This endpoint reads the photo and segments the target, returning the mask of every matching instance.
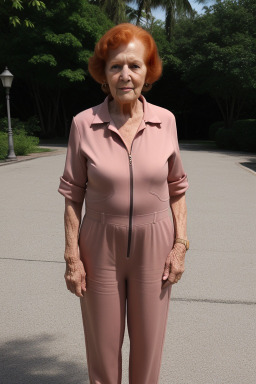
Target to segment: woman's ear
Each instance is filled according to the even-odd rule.
[[[145,82],[142,89],[142,92],[147,92],[151,90],[152,86],[152,84]]]
[[[109,94],[110,94],[110,92],[109,85],[105,82],[104,82],[101,84],[101,88],[104,93]]]

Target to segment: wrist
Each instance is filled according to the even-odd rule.
[[[186,237],[184,238],[176,237],[174,241],[174,245],[179,244],[184,247],[186,251],[189,249],[189,241]]]
[[[69,264],[73,264],[79,261],[80,259],[78,254],[78,250],[66,250],[64,254],[64,260]]]

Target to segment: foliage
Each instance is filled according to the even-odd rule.
[[[216,101],[222,114],[226,128],[232,128],[233,121],[238,118],[242,107],[245,103],[248,96],[255,97],[256,87],[256,26],[255,22],[256,8],[255,2],[248,0],[217,0],[216,4],[206,9],[206,15],[198,16],[191,20],[185,20],[180,22],[176,30],[175,40],[176,48],[176,53],[183,63],[183,78],[195,92],[202,93],[209,93]]]
[[[170,41],[173,34],[174,26],[177,19],[181,17],[189,17],[194,14],[194,12],[189,1],[190,0],[134,0],[136,1],[128,0],[90,0],[90,3],[98,5],[115,24],[118,24],[124,22],[133,22],[143,27],[150,28],[149,26],[154,20],[151,10],[160,6],[165,12],[165,18],[164,29],[168,41]],[[136,5],[137,9],[135,9],[129,6],[129,4]]]
[[[24,122],[17,118],[12,118],[11,123],[13,133],[17,133],[17,135],[20,131],[24,131],[27,135],[32,136],[38,136],[40,132],[40,126],[38,118],[35,116],[31,116],[28,120]],[[8,133],[8,121],[7,117],[0,119],[0,131]]]
[[[216,143],[220,148],[229,149],[236,149],[246,151],[256,151],[256,119],[249,119],[245,120],[237,120],[234,125],[233,129],[229,129],[219,128],[215,136]]]
[[[6,2],[0,10],[0,26],[1,32],[0,37],[1,51],[0,64],[3,68],[7,57],[10,70],[15,74],[15,79],[21,79],[29,87],[29,91],[32,96],[36,113],[40,120],[42,136],[56,135],[59,129],[66,132],[69,125],[69,105],[73,103],[71,99],[64,100],[65,91],[80,83],[86,88],[85,80],[88,79],[87,64],[96,43],[103,33],[113,25],[103,12],[97,6],[90,4],[85,0],[71,0],[67,1],[61,0],[45,0],[46,7],[38,13],[34,7],[26,8],[26,15],[37,27],[29,30],[22,25],[18,28],[8,25],[8,7]]]
[[[17,156],[26,155],[35,151],[39,143],[39,139],[37,137],[27,136],[27,133],[23,129],[18,132],[14,134],[13,135],[14,149],[15,153]],[[2,160],[6,158],[8,153],[8,134],[4,132],[0,132],[0,159]]]
[[[6,133],[0,131],[0,160],[4,160],[6,157],[8,153],[8,137]]]
[[[234,131],[231,129],[219,128],[215,136],[216,143],[219,148],[226,149],[238,149],[237,146],[234,135]]]
[[[165,30],[167,38],[169,42],[173,36],[174,30],[174,26],[176,22],[179,18],[185,17],[189,17],[193,16],[194,12],[189,1],[189,0],[162,0],[155,2],[160,6],[161,6],[164,11],[165,9]]]
[[[182,126],[182,137],[200,137],[202,131],[206,137],[209,124],[216,119],[223,120],[226,128],[232,128],[236,119],[241,118],[241,111],[245,111],[242,117],[255,117],[256,85],[256,5],[255,0],[217,0],[213,6],[206,8],[206,13],[202,15],[191,14],[191,18],[185,18],[184,0],[171,1],[142,0],[135,3],[142,6],[140,24],[152,34],[156,41],[164,68],[162,77],[147,96],[150,101],[172,110],[178,119],[178,127]],[[103,96],[98,85],[90,78],[87,69],[88,60],[98,39],[114,24],[109,18],[117,22],[123,11],[126,17],[121,21],[132,20],[135,24],[139,11],[132,8],[135,2],[127,1],[79,0],[44,0],[45,7],[39,9],[28,0],[0,0],[0,44],[1,48],[0,67],[4,68],[7,63],[10,70],[15,76],[11,94],[11,113],[25,121],[28,116],[36,114],[40,120],[40,137],[68,136],[71,118],[77,112],[101,101]],[[162,7],[167,15],[167,6],[172,7],[175,26],[171,33],[172,39],[167,36],[166,22],[155,20],[150,10],[157,5]],[[29,20],[36,28],[27,28],[23,21],[15,28],[9,21],[9,16],[20,16],[20,20]],[[21,4],[23,9],[11,7],[14,1]],[[0,115],[5,117],[5,103],[0,110]],[[39,134],[22,126],[29,134]],[[212,138],[217,128],[210,128]],[[12,118],[12,123],[15,132],[15,122]]]
[[[90,3],[94,4],[100,7],[105,13],[109,18],[111,20],[116,24],[118,24],[124,22],[128,22],[127,13],[128,10],[128,14],[130,9],[126,4],[132,1],[118,0],[90,0]]]
[[[15,27],[23,24],[26,27],[34,28],[34,24],[30,19],[26,18],[25,19],[21,16],[26,15],[26,11],[28,7],[33,7],[38,11],[40,11],[46,8],[45,3],[45,2],[38,0],[2,0],[2,2],[6,3],[7,6],[9,6],[9,15],[11,14],[11,16],[9,16],[9,20],[10,24]]]
[[[234,123],[234,134],[235,140],[237,144],[241,150],[250,151],[256,151],[256,119],[250,119],[246,120],[239,120]]]
[[[215,138],[216,134],[219,129],[220,128],[224,128],[224,121],[218,121],[210,125],[209,129],[208,134],[210,140],[215,140]]]

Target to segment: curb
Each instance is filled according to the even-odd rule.
[[[26,156],[17,156],[17,159],[15,160],[7,160],[0,162],[0,167],[3,166],[20,163],[26,161],[37,159],[43,157],[56,156],[61,155],[66,153],[66,148],[53,147],[49,146],[43,146],[40,148],[49,148],[53,150],[50,152],[46,152],[32,153]]]

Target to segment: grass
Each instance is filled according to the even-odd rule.
[[[28,155],[32,153],[50,152],[53,150],[49,148],[39,147],[39,138],[37,137],[32,136],[28,136],[26,132],[24,130],[20,130],[19,133],[14,133],[13,135],[14,149],[16,156],[24,156]],[[0,130],[0,160],[5,160],[7,156],[8,152],[8,134],[5,132],[1,132]]]
[[[36,147],[33,152],[34,153],[49,152],[51,152],[55,150],[53,149],[40,147]]]

